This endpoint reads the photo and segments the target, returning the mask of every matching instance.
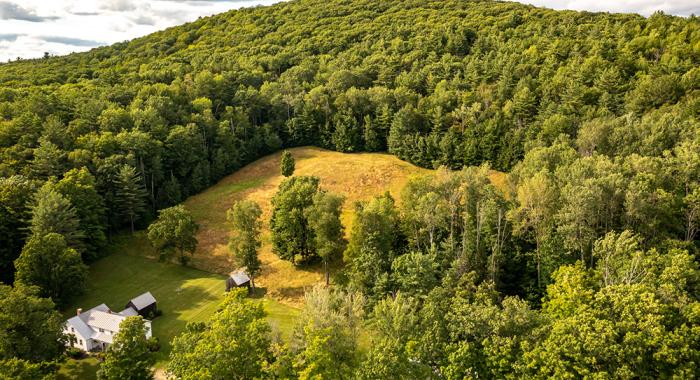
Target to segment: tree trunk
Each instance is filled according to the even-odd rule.
[[[328,259],[324,260],[325,279],[326,288],[327,287],[329,286],[329,276]]]

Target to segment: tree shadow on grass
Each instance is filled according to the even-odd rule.
[[[96,375],[99,368],[99,362],[94,358],[87,358],[83,359],[69,359],[62,365],[58,374],[57,379],[62,380],[83,379],[87,380],[92,379],[96,379]]]
[[[263,287],[257,286],[256,285],[255,290],[251,290],[248,294],[249,298],[256,299],[262,299],[267,295],[268,291],[267,287]]]

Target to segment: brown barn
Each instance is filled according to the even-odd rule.
[[[226,292],[230,291],[232,288],[247,287],[250,292],[250,278],[242,270],[231,272],[229,276],[226,281]]]

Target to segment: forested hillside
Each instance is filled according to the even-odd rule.
[[[90,52],[0,65],[0,282],[39,285],[39,291],[16,287],[26,297],[50,297],[61,307],[80,289],[71,286],[85,280],[85,264],[100,257],[113,232],[145,228],[163,208],[175,205],[253,160],[286,147],[312,145],[343,152],[386,152],[425,168],[442,168],[434,175],[413,179],[402,192],[400,205],[388,194],[357,205],[347,244],[338,243],[328,254],[344,251],[345,270],[337,277],[338,292],[316,289],[308,298],[297,340],[287,351],[267,342],[258,356],[261,364],[247,375],[313,378],[390,378],[694,378],[700,374],[700,275],[697,258],[700,215],[700,19],[547,10],[508,2],[445,0],[296,0],[271,6],[233,11]],[[280,257],[327,261],[325,250],[315,250],[313,215],[330,217],[343,197],[325,198],[317,177],[291,176],[273,200],[273,248]],[[173,358],[179,378],[192,376],[195,363],[182,361],[200,336],[217,333],[200,326],[174,344],[184,356]],[[61,286],[40,276],[41,257],[53,257],[65,264],[58,277],[72,279]],[[358,350],[355,339],[360,320],[367,321],[374,338],[370,350]],[[487,179],[491,169],[509,173],[507,183],[497,187]],[[15,356],[35,362],[52,356],[11,355],[0,344],[0,359]],[[311,210],[292,219],[279,221],[306,206]],[[253,205],[239,213],[260,216]],[[225,304],[232,310],[242,307],[231,298]],[[303,207],[291,203],[307,196]]]

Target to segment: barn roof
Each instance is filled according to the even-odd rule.
[[[137,310],[141,310],[157,302],[153,295],[149,292],[146,292],[134,298],[130,301],[136,309]]]
[[[250,278],[242,271],[235,271],[230,273],[230,277],[234,282],[237,286],[239,286],[246,283],[250,281]]]

